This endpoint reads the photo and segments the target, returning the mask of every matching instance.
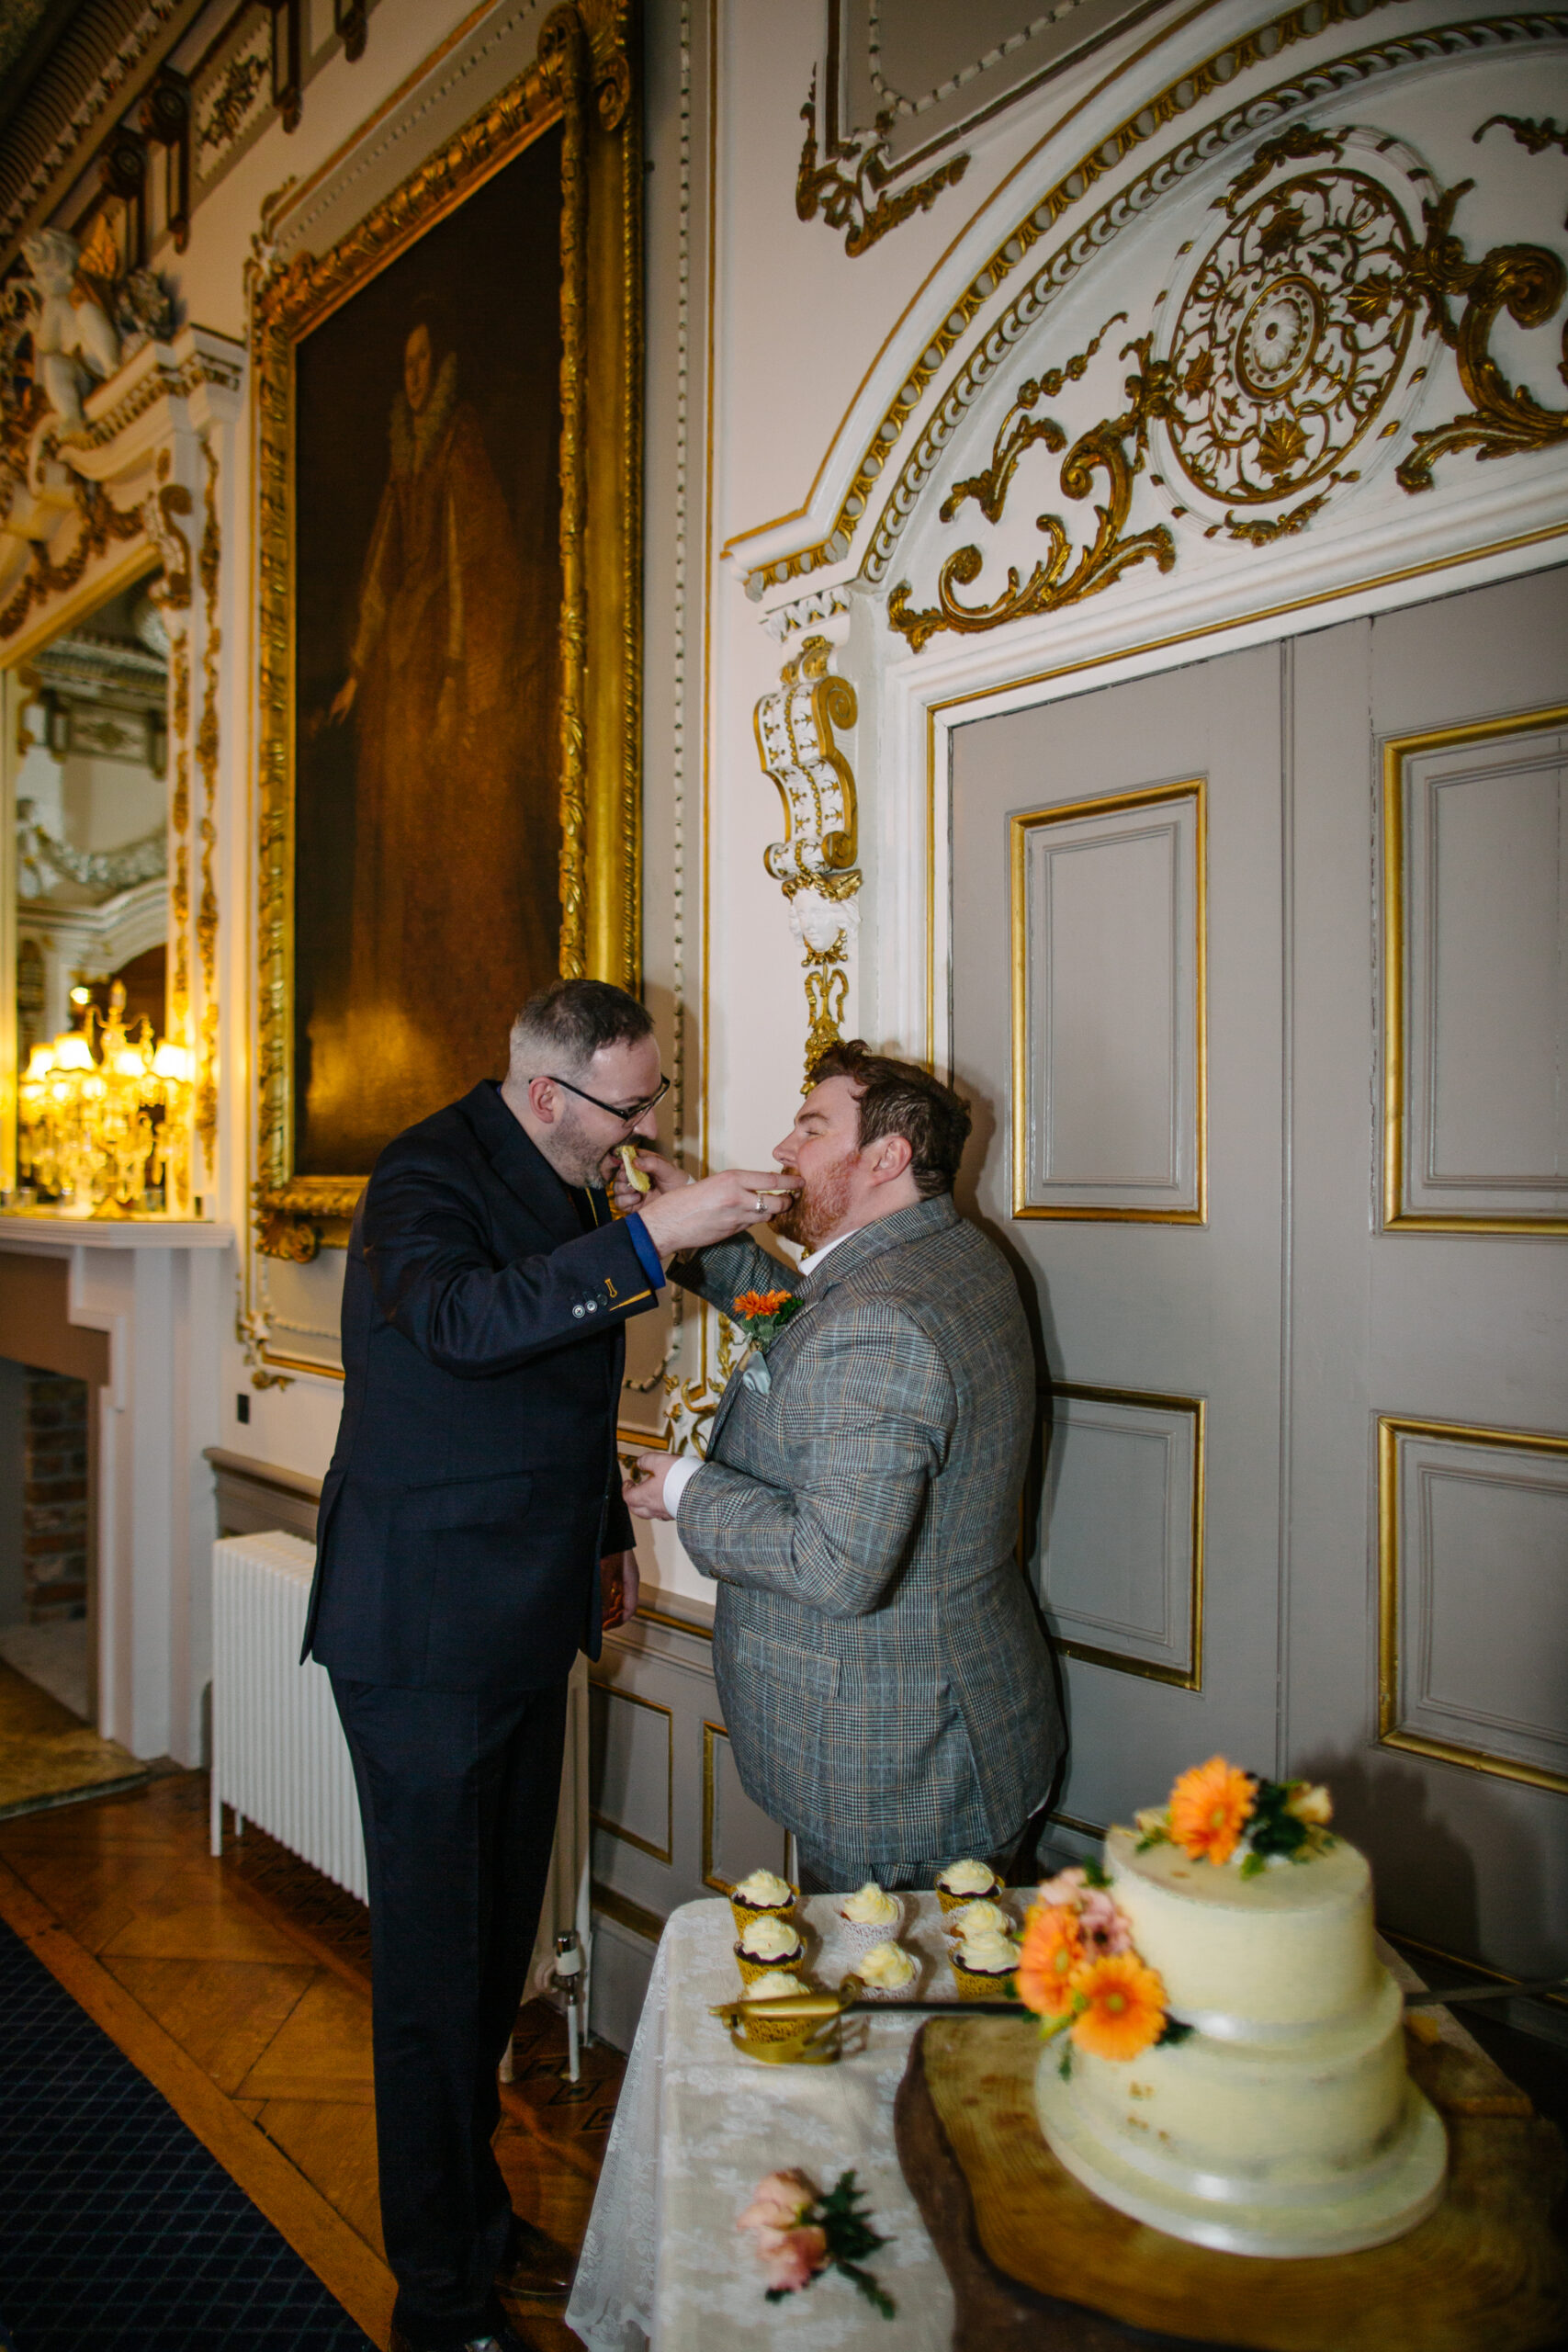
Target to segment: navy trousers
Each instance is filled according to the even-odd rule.
[[[387,2261],[399,2285],[394,2321],[415,2352],[445,2352],[494,2328],[502,2316],[493,2284],[510,2230],[510,2199],[491,2143],[501,2115],[496,2073],[522,1998],[548,1871],[556,1820],[566,1716],[566,1684],[505,1697],[406,1690],[333,1678],[333,1692],[355,1768],[368,1867],[372,1940],[374,2077],[380,2205]]]

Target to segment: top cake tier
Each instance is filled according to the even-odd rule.
[[[1244,1879],[1235,1861],[1217,1867],[1166,1842],[1139,1852],[1136,1832],[1113,1827],[1105,1842],[1105,1865],[1138,1953],[1163,1979],[1169,2006],[1179,2018],[1217,2035],[1239,2039],[1341,2018],[1368,2002],[1377,1984],[1370,1869],[1360,1851],[1340,1839],[1304,1861],[1282,1863]]]

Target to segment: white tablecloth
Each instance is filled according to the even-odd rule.
[[[893,2013],[865,2018],[863,2047],[831,2066],[764,2065],[735,2050],[709,2006],[739,1995],[729,1905],[715,1899],[688,1905],[672,1914],[660,1945],[566,2317],[592,2352],[729,2352],[739,2344],[818,2352],[948,2352],[953,2324],[953,2292],[897,2165],[892,2109],[919,2015]],[[868,2266],[898,2305],[892,2327],[835,2271],[774,2305],[764,2301],[764,2273],[734,2221],[767,2172],[800,2167],[825,2191],[850,2167],[869,2198],[868,2219],[890,2241]],[[931,1997],[954,1991],[935,1895],[905,1896],[916,1916],[900,1939],[927,1962],[919,1990]],[[836,1985],[852,1963],[829,1895],[805,1904],[810,1975],[822,1985]],[[859,2018],[845,2020],[846,2041],[861,2040]]]

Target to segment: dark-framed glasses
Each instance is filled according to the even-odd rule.
[[[634,1126],[662,1101],[670,1089],[672,1080],[668,1076],[664,1077],[655,1093],[636,1105],[614,1105],[604,1102],[570,1081],[552,1076],[550,1081],[571,1092],[627,1127]]]

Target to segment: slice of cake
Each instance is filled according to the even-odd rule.
[[[1017,1980],[1021,1997],[1042,2014],[1049,2039],[1037,2072],[1036,2102],[1044,2136],[1065,2166],[1111,2205],[1177,2236],[1238,2253],[1278,2256],[1341,2253],[1382,2243],[1414,2227],[1440,2201],[1447,2164],[1443,2126],[1405,2072],[1401,1995],[1374,1952],[1370,1867],[1359,1850],[1328,1834],[1325,1792],[1258,1780],[1215,1758],[1178,1781],[1168,1810],[1108,1834],[1101,1868],[1067,1872],[1046,1885],[1031,1914]]]

